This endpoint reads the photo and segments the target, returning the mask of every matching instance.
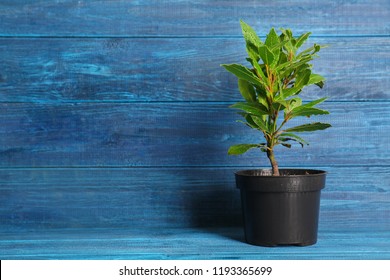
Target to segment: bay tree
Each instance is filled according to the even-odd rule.
[[[274,153],[276,145],[281,145],[290,149],[292,143],[298,143],[303,147],[309,143],[297,134],[304,132],[311,132],[331,127],[329,123],[315,122],[310,122],[295,126],[287,126],[289,121],[298,117],[309,117],[313,115],[324,115],[330,113],[316,106],[327,99],[321,98],[310,102],[304,103],[299,95],[305,87],[313,85],[323,88],[326,79],[322,76],[313,72],[311,61],[318,57],[318,53],[323,46],[314,44],[300,52],[300,49],[310,36],[310,32],[295,37],[290,29],[281,29],[279,33],[273,28],[268,32],[264,43],[256,33],[253,28],[243,21],[240,21],[242,32],[246,44],[247,60],[250,65],[249,67],[239,64],[221,64],[225,69],[235,75],[238,79],[238,88],[244,100],[234,104],[230,107],[239,110],[239,114],[243,117],[242,122],[252,129],[260,131],[263,136],[259,143],[253,143],[237,144],[230,147],[228,151],[229,155],[238,155],[256,147],[266,154],[272,167],[272,173],[275,177],[280,175],[277,161]]]

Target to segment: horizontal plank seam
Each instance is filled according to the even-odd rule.
[[[176,166],[172,165],[162,166],[155,165],[145,166],[127,166],[123,165],[111,166],[94,166],[89,166],[12,166],[0,167],[0,171],[11,170],[38,170],[42,169],[53,170],[62,170],[81,169],[79,170],[87,169],[92,170],[111,169],[115,170],[120,169],[126,170],[133,169],[260,169],[264,168],[267,169],[271,167],[267,166],[220,166],[214,165],[206,166],[200,165]],[[371,165],[358,164],[354,165],[309,165],[299,166],[303,169],[308,168],[314,168],[318,169],[325,168],[362,168],[366,167],[373,168],[390,168],[390,165]],[[283,168],[295,168],[298,166],[283,166]]]
[[[240,35],[195,35],[191,36],[185,35],[49,35],[17,34],[0,34],[0,38],[19,39],[17,38],[34,39],[98,39],[240,39],[243,37]],[[328,35],[311,35],[310,38],[342,38],[340,37],[349,38],[390,38],[390,34],[334,34]]]
[[[126,101],[124,100],[102,100],[98,101],[94,100],[79,100],[77,101],[73,100],[43,101],[0,101],[0,104],[35,104],[46,105],[67,104],[71,104],[75,105],[80,104],[208,104],[231,105],[237,102],[242,102],[241,98],[236,100],[228,101],[221,101],[193,100],[195,101],[187,100],[157,101],[133,100]],[[342,103],[390,103],[390,98],[388,99],[363,99],[333,100],[329,99],[323,103],[335,103],[333,104]],[[309,102],[312,100],[304,101],[302,102]]]

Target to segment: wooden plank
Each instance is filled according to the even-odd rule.
[[[98,228],[112,229],[121,228],[150,231],[154,228],[195,228],[240,226],[242,222],[239,190],[235,188],[234,173],[239,168],[132,168],[54,169],[0,169],[0,219],[1,223],[0,234],[20,230],[30,232],[64,228],[78,230]],[[389,166],[381,167],[339,167],[321,166],[316,168],[328,171],[326,188],[322,192],[320,229],[340,232],[373,230],[390,232],[389,218],[390,170]]]
[[[196,229],[164,229],[160,228],[153,231],[122,229],[109,230],[105,229],[91,229],[82,231],[78,230],[67,229],[31,232],[16,231],[11,234],[3,235],[0,241],[0,256],[2,260],[11,259],[78,259],[120,259],[129,260],[165,259],[209,260],[234,259],[275,260],[282,259],[291,260],[326,259],[335,260],[372,260],[388,260],[390,256],[390,240],[389,231],[347,231],[341,232],[326,230],[319,232],[318,243],[309,247],[286,246],[269,248],[249,245],[244,242],[242,228]]]
[[[38,169],[0,170],[1,177],[0,198],[0,218],[2,225],[2,229],[20,227],[27,229],[52,228],[107,228],[124,227],[128,228],[173,227],[198,227],[202,226],[235,225],[240,224],[241,215],[238,197],[238,191],[232,186],[233,170],[216,170],[201,169],[197,171],[190,169],[154,169]],[[227,210],[231,215],[226,215]]]
[[[0,165],[4,167],[85,166],[269,166],[265,156],[258,151],[251,151],[241,156],[227,156],[227,150],[230,145],[242,143],[262,142],[260,133],[236,122],[240,117],[225,103],[158,103],[98,104],[92,103],[70,104],[50,104],[6,103],[0,105],[1,114],[0,141]],[[330,129],[302,136],[312,145],[302,148],[298,145],[291,149],[281,147],[276,149],[276,156],[280,158],[280,166],[357,165],[390,165],[389,133],[390,129],[389,112],[390,103],[360,102],[327,102],[321,107],[330,111],[330,115],[292,122],[289,126],[318,121],[329,122],[334,126]]]
[[[390,61],[389,34],[390,2],[385,0],[365,1],[270,1],[266,3],[230,1],[65,1],[1,1],[0,6],[0,65],[0,167],[0,259],[70,259],[112,258],[135,259],[275,259],[285,258],[390,259],[389,193],[390,189],[389,92],[388,66]],[[221,68],[220,63],[244,62],[244,49],[238,22],[241,17],[263,34],[272,26],[287,26],[298,32],[313,31],[316,43],[329,43],[332,47],[323,51],[316,69],[329,79],[326,89],[305,95],[306,101],[326,94],[332,98],[323,106],[333,114],[317,119],[332,122],[333,129],[307,136],[310,147],[278,150],[281,166],[318,168],[330,171],[322,197],[319,242],[315,247],[266,249],[243,244],[239,193],[234,184],[233,172],[238,169],[268,165],[265,157],[253,152],[241,157],[227,157],[226,150],[233,143],[258,141],[256,134],[234,122],[236,115],[227,106],[239,99],[235,78]]]
[[[8,36],[119,36],[193,36],[236,35],[240,32],[238,21],[243,19],[252,24],[263,33],[271,27],[290,27],[301,32],[310,30],[317,34],[331,35],[358,34],[376,35],[389,34],[390,3],[386,0],[365,1],[347,0],[311,1],[307,0],[293,1],[209,1],[177,1],[173,0],[125,1],[75,1],[71,0],[56,2],[47,0],[43,1],[2,1],[0,5],[0,34]]]
[[[0,71],[0,102],[68,102],[83,101],[106,102],[161,101],[233,101],[240,100],[236,78],[219,65],[223,63],[245,63],[245,47],[242,38],[141,39],[87,39],[83,38],[51,39],[47,38],[29,39],[2,38],[0,42],[0,63],[2,67]],[[312,99],[321,96],[328,96],[334,101],[361,100],[381,100],[390,98],[388,72],[390,61],[390,37],[372,38],[358,37],[360,38],[314,38],[311,43],[329,44],[330,47],[321,51],[321,56],[316,62],[316,70],[327,78],[327,84],[322,91],[312,86],[307,92],[305,99]]]

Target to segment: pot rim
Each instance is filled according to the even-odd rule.
[[[268,168],[261,168],[259,169],[245,169],[236,171],[234,174],[239,176],[250,177],[273,178],[278,178],[301,177],[313,177],[326,175],[329,172],[322,170],[314,169],[310,169],[288,168],[282,168],[278,170],[282,173],[285,173],[278,176],[273,176],[272,173],[272,169]],[[291,173],[295,173],[293,172],[301,173],[303,174],[288,174]],[[265,174],[260,174],[260,173],[264,173]]]
[[[321,170],[307,169],[280,169],[281,173],[298,173],[292,175],[272,176],[271,169],[250,169],[246,170],[242,170],[235,173],[237,188],[248,191],[263,192],[297,192],[318,191],[325,188],[326,172]],[[258,174],[262,172],[266,173],[266,175]],[[308,172],[310,174],[304,174]]]

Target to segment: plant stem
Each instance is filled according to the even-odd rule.
[[[269,158],[272,168],[272,175],[275,176],[280,176],[278,164],[275,158],[273,148],[269,148],[271,149],[267,149],[267,157]]]
[[[270,137],[266,137],[267,141],[267,157],[268,157],[272,167],[272,175],[275,176],[280,176],[279,171],[278,164],[275,158],[273,150],[277,139],[276,138],[277,128],[278,110],[275,110],[272,105],[272,100],[270,106],[271,113],[268,117],[268,122],[271,127],[272,125],[272,133],[268,136]]]

